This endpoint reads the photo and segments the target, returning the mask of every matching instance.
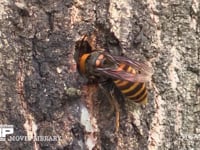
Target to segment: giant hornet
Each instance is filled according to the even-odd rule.
[[[113,92],[114,88],[116,88],[127,98],[137,103],[145,104],[147,101],[147,91],[145,82],[149,81],[153,72],[152,68],[145,64],[135,60],[132,60],[124,56],[114,56],[106,50],[98,49],[93,48],[87,37],[86,34],[82,39],[77,41],[75,47],[74,59],[75,59],[77,65],[77,69],[80,74],[90,80],[97,81],[104,91],[112,105],[113,109],[115,109],[116,121],[116,133],[119,128],[119,113],[120,111],[118,103],[116,100],[116,97]]]

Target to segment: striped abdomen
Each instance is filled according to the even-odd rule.
[[[135,101],[133,102],[142,103],[146,103],[147,101],[147,91],[145,83],[137,82],[132,82],[134,83],[124,80],[114,80],[115,85],[118,87],[124,96],[131,100]],[[129,66],[125,64],[120,64],[119,68],[117,69],[122,70],[123,70],[130,73],[135,74],[136,74],[136,70],[130,66]]]

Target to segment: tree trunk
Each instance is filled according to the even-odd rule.
[[[3,125],[14,125],[14,133],[7,135],[6,141],[1,142],[0,149],[50,149],[83,150],[88,149],[123,150],[152,150],[179,149],[183,150],[194,149],[200,149],[200,35],[200,4],[197,0],[189,1],[139,1],[124,0],[123,2],[116,0],[105,1],[91,0],[60,0],[56,1],[50,0],[46,1],[38,0],[16,0],[12,1],[2,0],[0,4],[0,22],[1,26],[0,33],[0,72],[1,76],[0,89],[0,111],[1,139],[3,131]],[[85,81],[77,71],[75,62],[73,58],[75,42],[84,35],[94,31],[98,32],[97,43],[99,47],[111,50],[121,47],[124,56],[133,59],[149,62],[154,68],[154,74],[148,88],[148,103],[145,107],[126,100],[126,104],[120,114],[120,123],[119,132],[115,134],[115,114],[108,115],[111,107],[104,93],[95,85],[88,86]],[[29,136],[28,140],[18,139]]]

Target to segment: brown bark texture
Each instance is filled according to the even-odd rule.
[[[191,149],[196,150],[200,149],[200,2],[196,0],[122,0],[41,0],[1,0],[0,7],[0,125],[14,125],[14,133],[7,136],[29,136],[32,140],[11,140],[1,141],[0,149],[27,150],[94,150],[100,149],[105,150],[187,150]],[[115,113],[110,113],[111,106],[104,92],[96,85],[88,86],[86,79],[82,78],[77,71],[75,62],[73,57],[75,42],[84,35],[97,30],[97,42],[99,47],[111,50],[115,49],[122,50],[124,56],[136,60],[141,60],[149,63],[154,69],[152,80],[148,85],[148,103],[144,106],[125,100],[125,106],[121,107],[119,132],[115,134]],[[59,136],[58,140],[52,141],[41,141],[33,140],[36,136]]]

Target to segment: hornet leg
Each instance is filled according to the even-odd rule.
[[[117,133],[119,129],[119,125],[120,115],[120,110],[119,105],[113,93],[113,90],[110,90],[108,94],[108,92],[105,88],[101,87],[102,90],[105,94],[109,101],[111,105],[111,112],[112,114],[115,109],[115,125],[116,123],[115,128],[115,133]]]
[[[120,123],[119,125],[120,117],[120,111],[119,104],[115,98],[115,96],[114,96],[112,91],[110,91],[110,95],[111,97],[110,101],[112,104],[110,105],[113,105],[115,109],[115,122],[116,126],[115,133],[117,133],[119,129],[119,127]]]

